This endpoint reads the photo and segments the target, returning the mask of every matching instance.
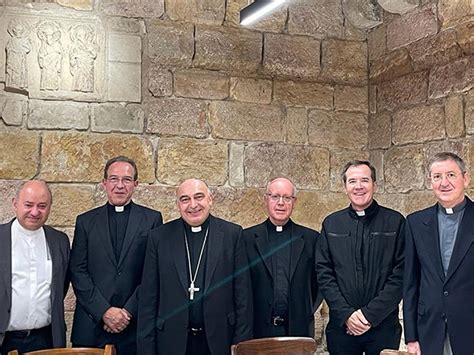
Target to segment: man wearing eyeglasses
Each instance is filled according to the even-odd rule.
[[[474,231],[474,204],[464,193],[470,181],[464,162],[458,155],[448,152],[437,153],[429,162],[429,171],[432,189],[438,204],[408,216],[405,230],[406,244],[406,255],[404,279],[404,329],[408,350],[418,355],[453,355],[474,354],[473,330],[474,326]]]
[[[148,234],[151,229],[162,224],[162,218],[160,212],[133,203],[131,199],[135,188],[138,184],[138,171],[134,161],[124,156],[117,156],[106,162],[102,184],[106,192],[108,200],[106,204],[85,213],[77,217],[70,261],[71,278],[77,301],[74,316],[71,340],[74,347],[103,347],[107,344],[114,344],[118,355],[136,355],[136,321],[138,305],[138,290],[141,280]]]
[[[315,270],[315,260],[318,232],[295,223],[290,218],[296,202],[296,189],[293,183],[288,179],[280,177],[272,180],[268,183],[264,199],[268,219],[262,223],[245,230],[244,235],[246,243],[246,250],[250,265],[254,306],[254,338],[281,336],[314,336],[314,313],[321,300],[318,296],[318,289]]]
[[[330,316],[326,331],[328,351],[332,355],[378,355],[384,348],[399,349],[401,329],[398,317],[398,307],[402,296],[404,239],[403,234],[404,218],[400,213],[379,205],[373,198],[376,187],[376,171],[369,161],[354,160],[347,163],[342,172],[345,192],[350,200],[349,206],[326,217],[323,223],[320,242],[316,259],[318,281],[322,294],[329,306]]]

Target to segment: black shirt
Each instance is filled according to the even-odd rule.
[[[330,321],[343,326],[345,322],[354,311],[361,309],[364,315],[373,327],[377,326],[385,319],[390,316],[390,320],[398,321],[398,305],[402,296],[404,237],[402,231],[404,224],[404,217],[396,211],[381,206],[374,200],[370,206],[365,210],[365,216],[360,216],[350,207],[333,213],[324,219],[316,260],[318,282],[321,292],[330,308]]]
[[[108,202],[107,206],[109,221],[109,228],[111,240],[116,260],[119,260],[124,241],[131,209],[131,203],[129,203],[122,208],[125,209],[121,212],[116,212],[116,206],[112,205]]]
[[[292,222],[288,221],[286,225],[282,226],[282,231],[278,232],[275,226],[268,218],[266,223],[268,235],[268,243],[272,252],[271,256],[272,270],[274,277],[274,286],[273,290],[274,294],[273,307],[273,316],[280,316],[286,318],[288,315],[288,306],[289,286],[290,282],[289,278],[290,271],[291,231]]]
[[[205,277],[205,273],[207,262],[207,245],[210,239],[208,239],[204,248],[201,261],[194,285],[195,288],[199,288],[199,291],[195,291],[194,296],[194,300],[190,300],[189,311],[189,327],[198,328],[204,328],[203,300]],[[191,227],[183,220],[184,224],[185,234],[188,242],[190,254],[192,276],[196,275],[195,274],[199,257],[206,233],[209,227],[209,216],[201,226],[201,231],[197,232],[192,232]],[[188,288],[191,282],[191,275],[189,275],[189,269],[188,262],[186,259],[188,279]]]

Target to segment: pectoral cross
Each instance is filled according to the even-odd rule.
[[[193,300],[194,298],[194,293],[199,291],[201,290],[197,287],[194,287],[194,282],[191,282],[189,287],[188,290],[190,294],[190,300]]]

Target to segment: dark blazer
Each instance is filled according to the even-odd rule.
[[[474,353],[474,275],[474,203],[466,197],[466,204],[463,218],[459,226],[455,243],[446,277],[444,273],[440,253],[437,214],[437,205],[414,213],[407,217],[405,236],[406,240],[406,249],[404,283],[404,313],[405,341],[420,341],[422,354],[437,355],[442,355],[446,326],[448,330],[451,345],[454,355],[470,355]]]
[[[136,335],[136,320],[138,303],[137,292],[141,280],[148,233],[151,229],[162,224],[162,217],[160,212],[132,203],[124,241],[119,260],[115,258],[109,228],[107,205],[102,206],[89,211],[77,217],[71,254],[70,267],[72,283],[76,295],[77,301],[74,317],[71,340],[73,344],[92,346],[102,346],[110,337],[109,333],[104,331],[102,317],[106,310],[112,306],[124,308],[132,315],[131,323],[120,335],[121,341],[128,340],[134,343]],[[117,335],[113,337],[118,340]]]
[[[321,300],[318,296],[318,289],[315,268],[315,257],[317,244],[318,232],[300,225],[292,223],[292,239],[287,241],[287,247],[291,248],[290,253],[290,281],[288,305],[289,309],[288,335],[293,336],[299,336],[314,337],[314,313]],[[269,249],[266,222],[265,222],[244,230],[247,255],[250,265],[252,283],[254,310],[254,337],[257,338],[273,336],[271,321],[274,290],[271,257],[273,251]]]
[[[64,304],[63,302],[69,286],[69,281],[67,276],[70,248],[69,239],[64,233],[45,225],[44,229],[46,241],[51,255],[52,265],[51,304],[52,305],[51,312],[52,341],[54,347],[66,347],[66,328],[64,316]],[[9,322],[12,298],[12,285],[11,228],[13,220],[8,223],[0,225],[0,331],[0,344],[1,344]]]
[[[189,309],[188,274],[184,237],[184,225],[181,217],[151,231],[148,244],[139,302],[137,350],[139,354],[180,355],[185,354],[188,332]],[[204,289],[196,294],[195,299],[203,297],[204,326],[211,354],[220,355],[229,354],[231,344],[252,338],[252,309],[250,276],[248,271],[241,226],[210,216]]]

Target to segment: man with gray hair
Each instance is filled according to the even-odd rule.
[[[252,282],[254,309],[254,338],[281,336],[299,336],[314,337],[314,313],[321,300],[318,296],[318,289],[315,268],[315,260],[318,232],[295,223],[290,218],[296,203],[296,188],[288,178],[278,177],[268,183],[264,197],[266,211],[268,215],[268,219],[262,223],[244,230],[246,245],[247,256],[249,260]]]
[[[44,181],[32,180],[24,183],[17,192],[11,203],[16,216],[10,223],[0,225],[0,274],[4,281],[0,283],[0,354],[5,355],[12,350],[17,350],[21,353],[55,347],[64,347],[66,343],[66,334],[63,301],[69,285],[67,274],[70,247],[68,237],[63,233],[45,224],[50,213],[52,202],[51,192]]]
[[[385,348],[398,349],[401,335],[401,326],[398,319],[399,305],[402,294],[403,261],[404,241],[402,231],[405,221],[401,214],[393,210],[379,205],[373,198],[376,188],[376,171],[369,161],[354,160],[347,163],[343,169],[342,176],[345,191],[350,201],[349,206],[326,217],[323,223],[320,245],[316,259],[318,281],[322,294],[329,306],[330,318],[326,330],[328,348],[330,355],[377,355]]]
[[[406,256],[404,278],[404,329],[408,350],[418,355],[455,355],[474,354],[474,276],[474,204],[464,193],[469,184],[470,179],[463,160],[456,154],[449,152],[443,152],[435,155],[430,161],[428,167],[432,190],[438,201],[435,205],[408,215],[405,231],[406,245]]]

